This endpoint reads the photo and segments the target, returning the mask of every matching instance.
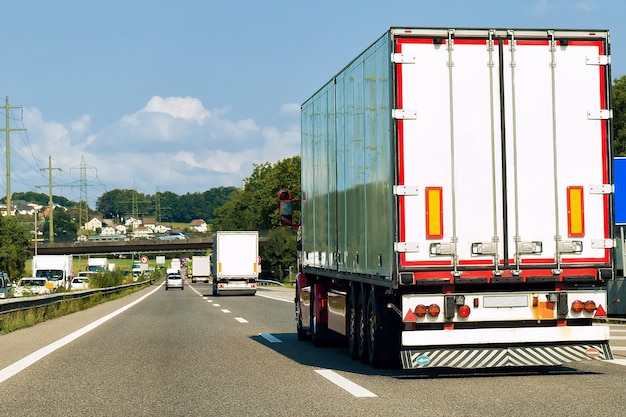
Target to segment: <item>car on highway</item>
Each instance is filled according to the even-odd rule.
[[[166,274],[165,289],[167,290],[170,288],[179,288],[184,291],[183,279],[181,275],[177,273],[173,274]]]
[[[6,273],[4,272],[0,272],[0,299],[4,298],[8,298],[13,287],[10,279]]]
[[[75,290],[85,290],[89,288],[89,277],[83,276],[75,276],[77,277],[73,277],[70,285],[70,289],[74,291]]]
[[[51,288],[52,283],[48,283],[48,281],[46,278],[36,277],[25,277],[20,279],[17,285],[14,290],[14,297],[30,296],[50,294]]]

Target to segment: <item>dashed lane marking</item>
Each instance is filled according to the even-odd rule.
[[[377,397],[377,395],[371,392],[357,384],[342,376],[331,370],[323,369],[314,371],[328,380],[351,394],[356,397]]]
[[[224,313],[231,313],[231,311],[227,309],[222,309],[220,310]]]
[[[235,320],[241,323],[247,323],[249,322],[245,319],[241,317],[235,317]]]
[[[274,336],[268,333],[260,333],[259,335],[271,343],[282,343],[282,341]]]

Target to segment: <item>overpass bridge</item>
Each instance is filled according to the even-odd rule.
[[[88,242],[47,243],[37,244],[36,253],[40,255],[83,255],[112,254],[117,253],[121,254],[136,253],[147,254],[152,253],[192,251],[205,252],[213,247],[213,237],[192,238],[183,240],[139,240],[117,241]],[[30,249],[33,254],[35,253],[35,247],[31,245]]]
[[[206,253],[206,251],[213,248],[213,236],[206,237],[198,237],[182,240],[136,240],[120,241],[82,242],[54,243],[41,243],[37,245],[36,253],[40,255],[86,255],[109,254],[122,254],[139,253],[144,254],[174,252],[199,252]],[[259,237],[259,246],[265,245],[267,241],[267,237]],[[34,255],[35,249],[33,245],[29,248]]]

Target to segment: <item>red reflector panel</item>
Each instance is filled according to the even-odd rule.
[[[443,238],[443,224],[442,201],[442,187],[426,187],[425,190],[426,201],[425,199],[426,211],[426,238]]]
[[[567,188],[568,223],[568,237],[584,237],[584,207],[583,186],[571,186]]]

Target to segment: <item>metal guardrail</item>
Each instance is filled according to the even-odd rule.
[[[144,285],[152,285],[156,280],[152,279],[139,282],[112,287],[85,290],[59,293],[47,295],[28,297],[22,297],[3,299],[0,300],[0,315],[20,311],[57,304],[62,302],[86,298],[90,297],[97,294],[113,294],[127,289]]]
[[[284,286],[284,284],[278,281],[270,280],[256,280],[257,284],[262,286],[269,285],[273,285]]]

